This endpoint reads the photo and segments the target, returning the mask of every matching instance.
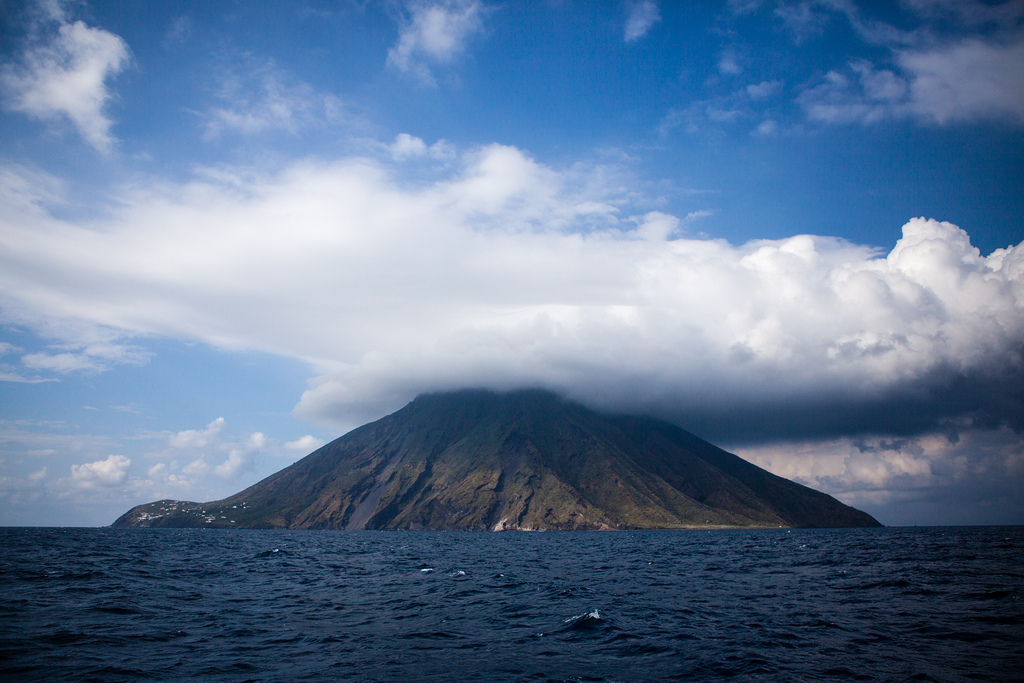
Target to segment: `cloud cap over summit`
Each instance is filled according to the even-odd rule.
[[[472,387],[552,389],[594,408],[649,413],[672,421],[779,473],[821,488],[890,522],[987,523],[1024,520],[1020,282],[1024,172],[1021,84],[1024,11],[1020,2],[737,2],[495,3],[488,0],[405,0],[383,3],[122,4],[31,0],[0,14],[0,491],[0,523],[104,523],[131,503],[159,498],[215,499],[268,475],[316,444],[397,409],[420,393]]]

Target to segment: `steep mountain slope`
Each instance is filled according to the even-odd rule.
[[[236,495],[208,504],[166,500],[135,507],[116,521],[113,526],[338,529],[416,529],[511,530],[729,527],[770,527],[877,526],[875,519],[828,496],[771,474],[668,423],[648,418],[601,415],[542,390],[527,390],[501,394],[476,390],[421,396],[396,413],[355,430]]]

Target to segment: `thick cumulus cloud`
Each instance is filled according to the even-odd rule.
[[[803,236],[736,247],[720,242],[689,240],[631,240],[624,234],[518,236],[514,260],[526,271],[508,279],[543,285],[548,296],[483,311],[441,335],[398,354],[372,348],[360,361],[322,378],[301,400],[299,411],[312,416],[343,414],[374,394],[396,406],[415,391],[482,383],[502,387],[532,384],[551,387],[602,408],[635,410],[639,405],[715,438],[762,440],[856,432],[915,433],[943,426],[1013,423],[1019,429],[1022,325],[1021,249],[1008,249],[982,258],[961,229],[947,223],[915,218],[904,227],[904,236],[886,257],[831,239]]]
[[[414,182],[402,181],[403,163],[435,163],[391,156],[300,163],[271,178],[222,172],[213,180],[125,191],[105,217],[84,224],[62,220],[45,209],[49,194],[32,194],[33,180],[9,168],[0,206],[0,294],[7,316],[40,329],[58,319],[119,331],[124,336],[156,334],[303,358],[321,371],[297,405],[298,414],[347,428],[397,408],[420,392],[465,387],[545,386],[601,408],[650,411],[675,420],[709,438],[751,443],[865,433],[893,434],[954,433],[969,427],[1021,429],[1024,332],[1024,248],[1011,246],[983,257],[959,226],[918,217],[905,224],[902,237],[888,252],[813,234],[740,245],[685,237],[685,221],[665,213],[629,211],[625,195],[596,170],[546,168],[515,148],[493,144],[433,166],[428,181],[420,164]],[[33,358],[23,361],[39,372],[47,365]],[[227,457],[222,475],[237,470]]]
[[[176,485],[190,485],[211,474],[223,480],[234,480],[242,473],[253,469],[253,458],[268,444],[265,435],[259,432],[254,433],[241,443],[225,435],[227,422],[221,417],[209,423],[203,430],[183,430],[170,435],[167,441],[169,447],[162,452],[149,454],[153,457],[169,461],[160,463],[150,468],[148,473],[153,481]],[[187,464],[179,468],[178,460],[188,460]]]
[[[71,477],[78,484],[85,487],[104,486],[116,486],[124,482],[128,475],[128,469],[131,463],[130,459],[122,455],[110,455],[106,460],[76,465],[71,465]]]

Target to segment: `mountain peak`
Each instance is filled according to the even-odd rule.
[[[224,500],[205,503],[162,501],[136,507],[117,520],[114,526],[164,526],[254,528],[517,530],[879,526],[875,519],[817,491],[775,476],[669,423],[645,417],[602,415],[540,388],[502,392],[472,389],[421,395],[399,411],[350,432],[285,469]]]

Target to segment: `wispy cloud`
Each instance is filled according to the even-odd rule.
[[[740,75],[743,71],[743,67],[741,63],[740,58],[735,48],[730,47],[723,50],[718,62],[718,70],[722,75],[731,76]]]
[[[1024,37],[1012,43],[996,45],[972,39],[929,50],[901,50],[896,53],[896,63],[892,69],[878,69],[864,59],[851,63],[846,71],[834,70],[829,72],[822,83],[801,94],[800,101],[810,119],[831,123],[872,123],[885,119],[914,117],[933,124],[990,119],[1003,119],[1020,124],[1024,123]]]
[[[971,1],[919,0],[903,3],[903,9],[912,19],[913,28],[901,28],[866,16],[865,9],[847,0],[807,0],[797,3],[781,3],[773,11],[793,33],[797,42],[821,34],[833,17],[843,17],[864,42],[890,50],[890,58],[852,58],[847,65],[831,69],[824,78],[801,93],[799,100],[810,120],[829,123],[873,123],[886,119],[917,119],[926,123],[943,125],[958,121],[1005,120],[1018,124],[1024,123],[1024,36],[1021,32],[1024,4],[1017,2],[991,4]]]
[[[35,376],[28,376],[18,368],[5,364],[0,364],[0,381],[7,382],[31,384],[58,381],[56,378]]]
[[[474,0],[450,0],[439,3],[415,2],[410,5],[411,18],[401,31],[397,43],[388,52],[388,64],[400,70],[414,75],[427,85],[437,85],[430,66],[449,63],[465,50],[467,41],[482,29],[484,10],[482,5]]]
[[[644,0],[631,3],[628,7],[628,14],[625,26],[624,37],[625,42],[633,42],[644,36],[661,19],[659,7],[653,0]]]
[[[803,1],[793,4],[782,4],[774,9],[775,14],[791,32],[796,43],[799,44],[811,37],[820,35],[829,21],[831,13],[818,2]]]
[[[161,43],[165,49],[172,49],[180,47],[186,44],[189,40],[193,32],[194,24],[192,18],[186,15],[182,15],[177,17],[170,25],[165,32]]]
[[[112,97],[107,81],[122,71],[129,62],[130,54],[127,44],[118,36],[102,29],[91,27],[81,21],[67,22],[58,5],[53,3],[50,14],[57,24],[55,30],[43,30],[44,40],[28,48],[17,63],[5,64],[0,71],[0,84],[5,94],[5,107],[43,121],[67,118],[89,144],[105,155],[112,150],[115,140],[110,131],[112,123],[104,111]]]
[[[889,70],[877,71],[866,61],[852,63],[847,74],[837,70],[830,71],[820,84],[801,93],[798,99],[808,118],[815,121],[835,124],[854,123],[873,123],[889,117],[904,116],[908,113],[906,94],[908,90],[906,82]]]
[[[983,42],[977,39],[969,39],[950,45],[928,50],[901,51],[897,56],[897,63],[907,75],[909,83],[908,107],[916,115],[942,125],[950,121],[1005,118],[1024,124],[1024,34],[1009,44]]]
[[[748,96],[753,100],[758,101],[767,99],[779,91],[782,86],[782,82],[778,80],[762,81],[756,83],[752,83],[746,86],[745,90]]]
[[[53,378],[42,378],[37,375],[28,377],[23,368],[14,365],[8,362],[0,362],[0,382],[29,383],[38,383],[48,381],[57,381]],[[0,342],[0,357],[7,355],[11,355],[22,352],[21,348],[8,343]]]
[[[25,368],[38,371],[47,371],[65,374],[76,372],[102,372],[114,365],[126,364],[137,365],[145,363],[149,357],[149,353],[138,347],[127,345],[107,343],[94,343],[81,348],[74,348],[70,350],[46,351],[23,355],[21,361]]]
[[[213,138],[226,134],[249,135],[279,130],[294,134],[312,124],[337,118],[343,109],[340,100],[334,95],[319,93],[306,83],[298,82],[271,62],[261,65],[245,64],[224,74],[216,93],[219,103],[201,114],[205,120],[206,138]]]
[[[679,128],[688,133],[706,136],[711,133],[729,128],[746,128],[753,135],[775,135],[779,130],[778,122],[770,118],[771,108],[783,90],[784,85],[781,80],[763,80],[750,83],[737,89],[692,102],[687,108],[670,110],[658,125],[658,134],[664,136]],[[737,67],[735,76],[743,71]]]
[[[783,0],[769,4],[774,6],[774,14],[790,32],[796,45],[820,37],[829,28],[843,19],[860,39],[875,45],[889,45],[913,43],[917,38],[915,31],[901,29],[889,23],[866,16],[868,4],[858,4],[852,0],[800,0],[796,2]],[[918,10],[913,1],[900,4],[911,10]],[[923,0],[922,5],[927,4],[930,0]]]

